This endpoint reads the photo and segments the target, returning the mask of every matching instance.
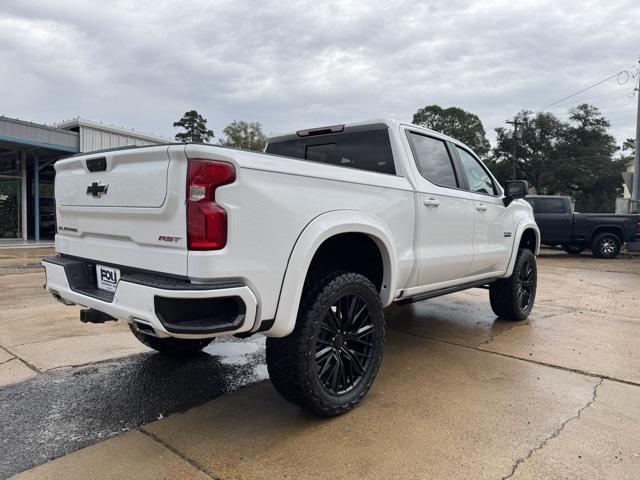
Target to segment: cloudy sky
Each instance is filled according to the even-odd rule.
[[[472,1],[463,0],[433,1],[226,1],[53,1],[4,0],[0,12],[0,114],[37,122],[52,123],[77,116],[171,137],[176,133],[171,124],[190,108],[202,112],[217,136],[232,119],[261,121],[267,133],[387,116],[409,120],[416,109],[425,105],[458,106],[479,114],[487,130],[522,109],[535,109],[637,64],[640,47],[640,11],[636,0]],[[633,78],[621,86],[616,78],[556,106],[552,111],[566,118],[566,109],[583,98],[601,107],[611,123],[618,139],[634,136],[636,99],[627,96],[633,89]]]

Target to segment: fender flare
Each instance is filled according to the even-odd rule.
[[[616,234],[620,239],[621,243],[624,244],[624,229],[622,226],[614,224],[605,224],[603,225],[598,225],[591,230],[588,237],[588,241],[590,245],[598,234],[607,232]]]
[[[522,219],[517,227],[511,255],[506,272],[503,278],[507,278],[511,276],[513,272],[518,252],[518,248],[525,230],[530,229],[534,231],[536,238],[536,247],[533,253],[537,256],[540,250],[541,240],[539,228],[533,219]]]
[[[299,236],[291,252],[280,291],[280,295],[273,326],[263,333],[267,336],[276,337],[282,337],[291,333],[294,329],[305,279],[312,260],[315,254],[324,241],[336,235],[344,233],[362,233],[368,235],[376,244],[380,251],[383,263],[383,276],[382,287],[380,292],[382,304],[387,307],[393,300],[397,275],[396,253],[392,241],[392,236],[382,221],[373,215],[359,211],[349,210],[336,210],[319,215],[306,226]]]

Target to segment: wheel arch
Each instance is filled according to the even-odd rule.
[[[522,247],[534,247],[532,251],[536,256],[539,254],[541,241],[540,232],[538,226],[533,220],[525,219],[519,223],[516,232],[513,247],[507,269],[504,278],[509,277],[513,273],[518,251]]]
[[[617,236],[621,244],[624,243],[624,236],[622,227],[617,225],[601,225],[594,228],[589,239],[589,245],[593,242],[597,236],[603,233],[609,233]]]
[[[357,211],[339,210],[325,213],[312,220],[299,235],[290,255],[281,288],[273,326],[263,333],[268,336],[279,337],[288,335],[294,327],[306,277],[316,255],[327,242],[344,235],[364,235],[377,246],[382,266],[382,270],[379,285],[381,302],[385,307],[393,301],[397,272],[396,254],[390,233],[383,222],[373,215]]]

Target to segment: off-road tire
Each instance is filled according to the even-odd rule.
[[[563,246],[563,249],[569,254],[575,256],[579,256],[585,249],[585,247],[580,245],[572,244],[568,244]]]
[[[194,356],[209,344],[214,339],[189,339],[167,338],[160,338],[145,334],[136,329],[132,324],[128,324],[134,336],[142,343],[148,347],[168,356],[176,357],[177,358]]]
[[[605,259],[613,259],[619,254],[622,244],[620,238],[615,234],[607,232],[603,232],[595,237],[591,245],[591,250],[594,257]]]
[[[499,280],[490,285],[490,301],[493,312],[500,318],[505,320],[518,321],[526,319],[529,315],[533,307],[535,299],[537,283],[537,272],[535,255],[529,249],[519,249],[512,275],[508,278]],[[524,304],[523,296],[527,296],[527,302]]]
[[[367,393],[377,374],[383,353],[385,329],[383,309],[378,292],[370,280],[360,274],[344,272],[332,272],[316,278],[315,283],[305,285],[294,331],[285,338],[268,338],[266,344],[266,360],[271,381],[278,392],[288,401],[306,410],[322,416],[336,416],[344,413],[356,406]],[[369,355],[363,361],[363,368],[358,379],[352,378],[352,385],[344,388],[342,392],[332,392],[322,379],[329,371],[326,363],[319,367],[318,362],[334,362],[334,369],[351,367],[350,374],[346,372],[343,387],[350,382],[350,376],[354,376],[353,364],[339,360],[342,350],[342,337],[340,333],[333,338],[327,322],[336,320],[336,331],[344,333],[344,350],[353,353],[353,349],[366,348]],[[368,314],[364,321],[355,314],[345,315],[336,313],[342,308],[340,302],[346,302],[349,313],[357,309],[350,304],[355,297],[359,310],[363,305],[367,308],[362,315]],[[356,332],[367,329],[366,342],[359,342],[356,337],[362,339]],[[327,349],[332,350],[328,355],[333,357],[317,357]],[[333,369],[328,382],[333,380]]]

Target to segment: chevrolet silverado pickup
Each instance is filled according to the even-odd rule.
[[[624,243],[630,241],[640,241],[640,215],[634,214],[574,213],[570,196],[527,196],[526,201],[532,205],[535,219],[541,232],[541,243],[550,246],[561,245],[569,254],[578,255],[589,247],[594,257],[609,259],[616,257]]]
[[[57,162],[55,185],[57,215],[56,256],[45,258],[46,288],[59,302],[82,305],[81,320],[98,323],[116,319],[128,322],[132,332],[143,344],[165,354],[187,358],[219,336],[265,334],[267,365],[271,381],[284,398],[305,409],[326,416],[342,414],[355,406],[369,390],[381,361],[385,335],[384,308],[395,302],[409,303],[474,287],[488,288],[491,307],[498,317],[516,321],[528,317],[536,296],[536,257],[541,239],[529,204],[524,201],[526,181],[508,182],[504,190],[469,147],[453,139],[421,127],[392,120],[379,120],[311,129],[271,137],[264,154],[204,144],[179,144],[120,149],[76,155]]]

